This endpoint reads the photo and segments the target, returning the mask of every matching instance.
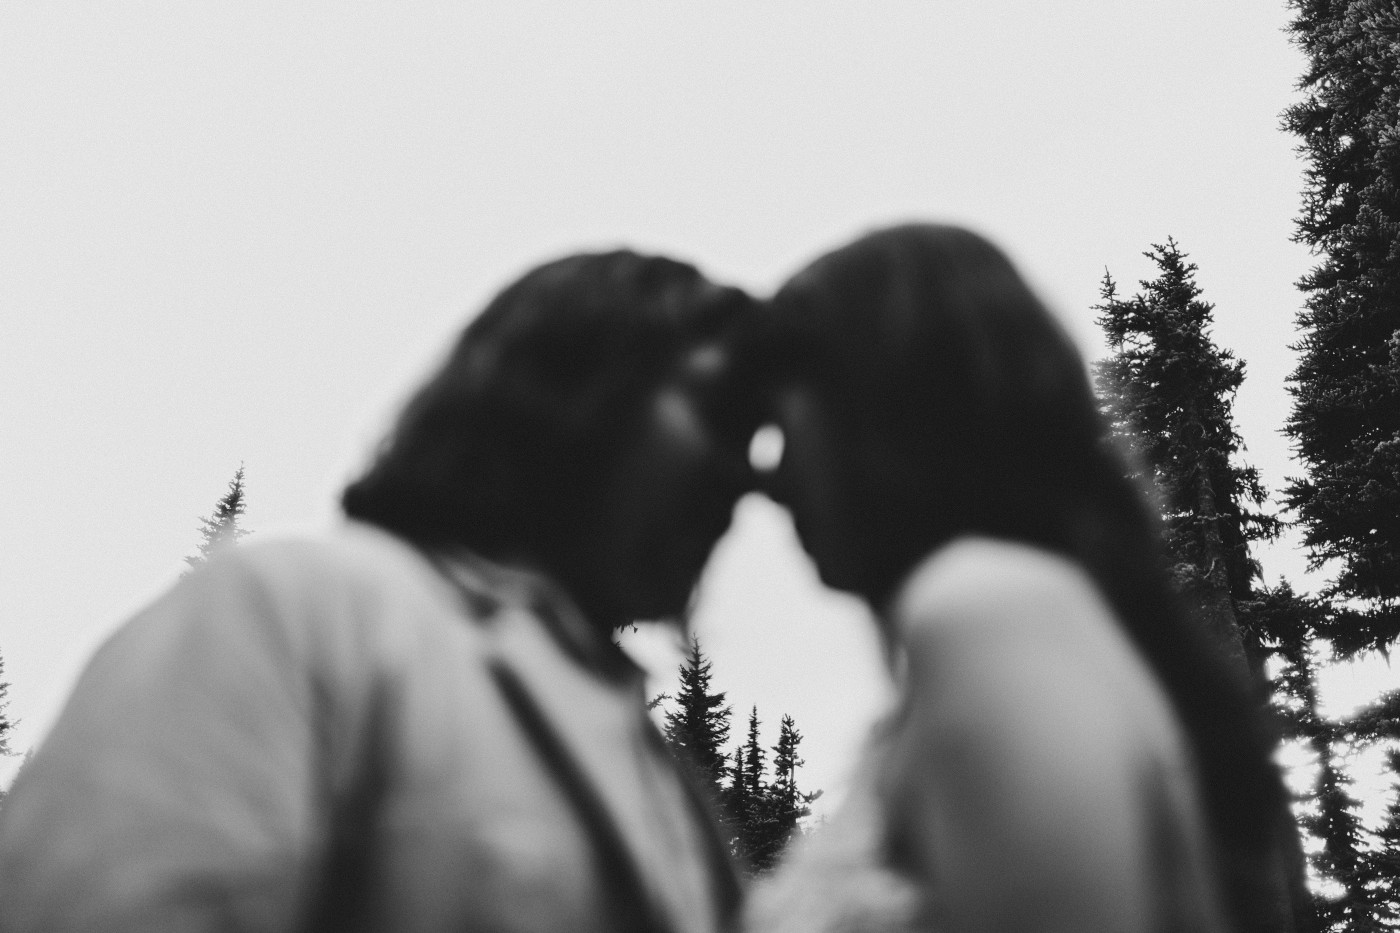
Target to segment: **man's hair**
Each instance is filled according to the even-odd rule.
[[[441,367],[411,399],[365,475],[347,487],[341,501],[348,515],[380,526],[422,546],[465,545],[489,556],[506,556],[517,549],[533,550],[542,537],[583,533],[576,525],[580,510],[600,482],[607,458],[653,388],[686,351],[705,339],[718,339],[751,303],[743,292],[710,283],[695,267],[679,261],[622,251],[571,256],[541,265],[504,289],[467,328]]]

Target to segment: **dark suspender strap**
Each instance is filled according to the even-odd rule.
[[[613,908],[618,933],[672,933],[672,923],[653,903],[640,871],[609,809],[519,676],[497,656],[486,661],[490,676],[550,774],[577,812],[596,849],[597,870],[601,886]],[[720,825],[694,781],[680,768],[653,725],[643,712],[642,734],[679,782],[705,847],[719,927],[723,930],[735,929],[741,893],[732,857],[717,833],[710,828]],[[439,555],[425,551],[425,555],[460,594],[473,621],[488,619],[499,606],[490,596],[473,588]],[[577,647],[558,630],[562,623],[548,606],[534,606],[534,612],[560,649],[577,663],[587,666],[587,660],[578,654]]]
[[[603,801],[519,677],[497,658],[487,662],[490,676],[544,763],[546,770],[575,809],[596,849],[596,867],[599,882],[613,913],[614,929],[622,933],[671,933],[670,923],[655,908],[645,886],[640,872],[626,845],[621,832]]]
[[[702,832],[717,911],[718,925],[721,930],[736,930],[742,894],[736,872],[734,858],[716,831]],[[713,805],[704,795],[691,774],[679,764],[649,719],[643,725],[644,735],[664,761],[668,762],[684,792],[695,820],[701,828],[717,827],[722,824],[713,810]]]
[[[390,701],[387,688],[381,683],[374,685],[367,707],[365,725],[360,733],[361,745],[357,752],[356,781],[342,800],[327,787],[323,792],[332,802],[327,843],[316,893],[307,906],[308,913],[299,929],[312,933],[350,933],[372,927],[376,921],[370,912],[374,899],[378,850],[378,824],[389,784],[392,755],[389,738]]]

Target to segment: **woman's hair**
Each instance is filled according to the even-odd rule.
[[[601,480],[606,458],[635,417],[651,388],[659,383],[684,353],[705,339],[718,339],[752,303],[742,291],[711,284],[694,266],[673,260],[618,251],[571,256],[541,265],[504,289],[467,328],[441,367],[411,399],[366,474],[346,488],[341,501],[348,516],[379,525],[423,546],[464,545],[494,558],[534,551],[541,541],[586,533],[577,523]]]
[[[1086,570],[1109,601],[1127,634],[1161,680],[1193,743],[1238,928],[1267,896],[1261,865],[1277,863],[1280,834],[1289,819],[1281,779],[1271,757],[1275,740],[1242,671],[1233,670],[1205,628],[1183,612],[1167,580],[1156,515],[1106,431],[1079,352],[999,249],[970,231],[948,226],[911,225],[877,231],[819,259],[788,282],[773,299],[775,327],[792,347],[789,370],[819,396],[846,455],[840,486],[867,530],[854,532],[866,554],[867,595],[884,600],[927,552],[957,534],[978,533],[1031,543],[1064,554]]]

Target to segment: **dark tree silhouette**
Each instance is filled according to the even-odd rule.
[[[1215,307],[1202,299],[1195,277],[1197,268],[1170,237],[1144,254],[1157,266],[1158,276],[1140,283],[1140,291],[1129,299],[1119,299],[1113,279],[1106,272],[1101,289],[1101,302],[1095,309],[1113,355],[1095,365],[1101,404],[1113,431],[1137,453],[1159,494],[1169,552],[1178,589],[1193,602],[1226,654],[1244,659],[1262,682],[1266,644],[1276,640],[1248,615],[1260,570],[1248,551],[1250,542],[1278,534],[1279,520],[1259,510],[1267,496],[1256,470],[1236,462],[1243,445],[1233,420],[1233,399],[1244,377],[1244,363],[1216,345],[1210,334]]]
[[[1290,0],[1296,15],[1290,26],[1292,40],[1307,57],[1307,70],[1298,83],[1305,97],[1284,112],[1283,127],[1299,137],[1298,151],[1307,159],[1306,182],[1295,238],[1317,252],[1320,262],[1298,283],[1307,301],[1297,318],[1299,363],[1289,380],[1294,407],[1286,429],[1307,472],[1287,485],[1287,502],[1297,513],[1314,566],[1337,570],[1329,591],[1338,601],[1329,637],[1341,653],[1390,646],[1400,634],[1400,8],[1388,0]]]
[[[0,657],[0,756],[8,756],[14,754],[9,743],[11,733],[16,723],[7,715],[9,683],[3,681],[4,669],[3,657]],[[6,793],[3,789],[0,789],[0,803],[3,803]]]
[[[796,772],[803,762],[796,754],[802,737],[790,716],[784,716],[774,760],[775,776],[772,782],[765,780],[767,752],[761,743],[758,707],[751,708],[746,739],[727,756],[719,750],[729,734],[731,709],[724,704],[726,693],[712,691],[712,666],[696,638],[692,638],[688,655],[679,669],[680,685],[674,695],[675,708],[666,713],[663,736],[677,759],[692,770],[698,783],[707,790],[729,834],[732,854],[753,874],[772,868],[820,792],[806,794],[797,789]]]
[[[13,754],[9,744],[10,735],[16,723],[10,719],[7,712],[9,683],[3,680],[4,672],[4,664],[3,657],[0,657],[0,755],[7,756]]]
[[[692,638],[688,655],[679,668],[680,685],[675,695],[676,708],[665,715],[664,737],[677,758],[693,771],[698,782],[710,793],[712,800],[718,803],[722,797],[722,782],[727,773],[726,756],[722,750],[729,734],[731,707],[725,704],[725,692],[711,693],[711,663],[702,651],[698,638]]]
[[[240,527],[239,522],[245,511],[244,468],[240,465],[229,484],[227,492],[218,500],[210,516],[201,518],[199,553],[184,559],[191,568],[197,567],[205,562],[221,548],[235,544],[249,533]]]

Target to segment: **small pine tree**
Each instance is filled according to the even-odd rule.
[[[10,734],[16,723],[7,715],[9,683],[3,681],[4,669],[3,657],[0,657],[0,756],[8,756],[13,754],[9,746]]]
[[[728,738],[732,708],[724,704],[725,692],[711,693],[711,663],[702,652],[698,638],[692,637],[689,654],[679,668],[680,685],[675,697],[677,708],[666,713],[663,734],[674,756],[693,771],[700,785],[706,789],[716,803],[723,799],[722,782],[727,772],[727,757],[721,750]]]
[[[764,781],[766,752],[760,743],[759,732],[760,721],[755,705],[751,710],[746,743],[735,750],[734,785],[728,808],[728,816],[735,833],[734,854],[751,872],[759,873],[772,867],[781,851],[783,839],[778,829],[777,809],[768,784]]]
[[[746,786],[747,794],[755,799],[762,795],[764,786],[763,777],[766,767],[766,753],[760,742],[759,733],[760,722],[758,716],[757,707],[753,705],[748,725],[747,740],[744,747]]]
[[[809,805],[821,793],[804,794],[799,789],[796,776],[797,769],[806,762],[799,757],[797,751],[803,736],[798,730],[791,716],[785,715],[781,719],[779,741],[773,748],[774,780],[769,789],[769,795],[773,798],[782,846],[786,845],[798,828],[799,821],[811,813]]]
[[[733,765],[729,769],[731,782],[725,793],[724,800],[726,811],[730,814],[741,814],[746,810],[749,796],[748,791],[748,779],[745,771],[743,750],[741,746],[736,746],[732,754]]]
[[[0,679],[0,756],[8,756],[14,754],[11,750],[9,744],[10,733],[16,723],[7,716],[9,684]],[[0,656],[0,678],[3,678],[4,671],[3,658]],[[6,795],[5,789],[0,789],[0,805],[2,805]]]
[[[190,568],[198,567],[212,557],[214,553],[224,547],[235,544],[249,533],[239,526],[239,521],[246,509],[244,482],[244,467],[240,465],[229,484],[227,492],[217,501],[214,511],[210,516],[201,518],[201,541],[198,554],[185,559]]]
[[[729,735],[731,712],[723,692],[711,692],[712,664],[703,653],[698,639],[692,638],[688,655],[679,668],[680,685],[674,696],[676,707],[666,713],[663,736],[676,759],[692,770],[699,785],[708,792],[730,835],[732,854],[754,875],[772,868],[803,817],[810,813],[809,805],[821,793],[805,794],[797,789],[796,771],[803,763],[796,753],[802,737],[790,716],[784,716],[778,744],[774,749],[778,773],[773,783],[764,781],[767,752],[760,742],[760,721],[756,705],[751,708],[746,740],[727,755],[720,750]]]

